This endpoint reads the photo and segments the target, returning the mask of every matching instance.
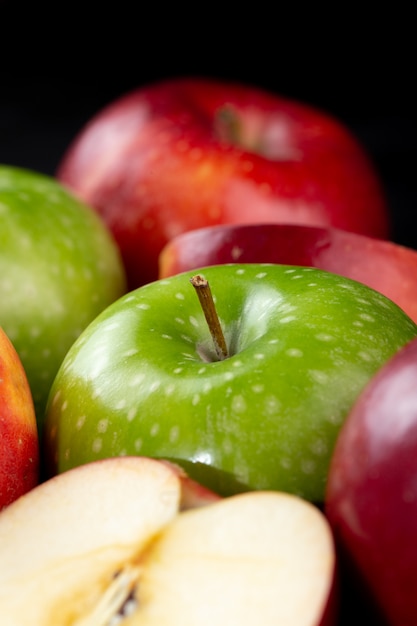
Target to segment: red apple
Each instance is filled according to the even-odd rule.
[[[371,592],[390,626],[415,626],[417,622],[417,542],[416,538],[417,520],[417,340],[413,340],[389,360],[367,385],[355,404],[339,434],[330,466],[325,509],[339,546]]]
[[[224,223],[282,222],[334,226],[379,237],[388,236],[389,220],[385,199],[377,173],[358,141],[342,123],[304,103],[291,101],[253,86],[205,79],[182,78],[169,80],[139,88],[119,98],[97,113],[79,133],[64,155],[57,170],[57,177],[83,200],[96,209],[110,226],[121,250],[131,288],[157,278],[157,261],[160,250],[175,235],[195,228]]]
[[[39,461],[39,454],[38,437],[34,405],[25,372],[19,357],[14,347],[4,331],[0,327],[0,510],[34,487],[38,483]]]
[[[236,262],[243,263],[264,262],[312,266],[345,276],[363,283],[379,291],[399,305],[417,323],[417,251],[387,240],[378,239],[334,228],[281,224],[253,224],[249,225],[224,225],[202,228],[179,235],[171,240],[161,252],[159,264],[159,277],[163,278],[174,274],[204,266]]]

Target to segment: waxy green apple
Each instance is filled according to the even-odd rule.
[[[35,411],[29,386],[23,366],[15,349],[4,331],[0,327],[0,511],[23,494],[29,491],[39,482],[39,444]]]
[[[48,393],[63,358],[71,345],[81,332],[96,315],[125,292],[126,278],[118,249],[107,228],[94,211],[68,193],[56,180],[38,173],[12,167],[0,166],[0,324],[11,339],[25,368],[33,396],[39,426],[41,427]]]
[[[228,348],[228,358],[218,360],[199,300],[189,282],[195,273],[184,273],[140,287],[113,303],[89,325],[67,354],[51,389],[46,416],[46,452],[50,472],[59,472],[102,457],[130,454],[138,454],[176,461],[196,480],[223,495],[254,489],[272,489],[288,491],[321,503],[330,459],[337,434],[356,397],[379,367],[404,344],[417,335],[417,325],[391,300],[361,283],[315,268],[265,264],[231,264],[204,268],[199,272],[209,281]]]

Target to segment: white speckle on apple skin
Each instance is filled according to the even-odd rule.
[[[315,338],[320,341],[326,342],[330,342],[335,340],[335,339],[332,335],[324,333],[319,333],[315,335]]]
[[[75,427],[77,431],[81,430],[85,423],[86,419],[86,415],[82,415],[80,416],[79,416],[75,423]]]
[[[301,463],[301,470],[304,474],[308,475],[312,475],[315,471],[316,468],[316,464],[313,460],[309,459],[303,459]]]
[[[174,393],[176,388],[174,384],[169,384],[164,388],[164,392],[166,396],[170,396]]]
[[[104,418],[100,420],[99,420],[97,424],[97,432],[101,433],[105,433],[107,431],[109,422],[108,419]]]
[[[176,317],[175,320],[178,324],[184,325],[185,324],[185,320],[182,318]]]
[[[264,406],[264,411],[265,415],[275,415],[280,410],[281,406],[281,402],[276,396],[272,395],[267,395],[269,396],[265,399]]]
[[[175,298],[179,300],[185,300],[185,296],[184,293],[180,292],[178,292],[175,294]]]
[[[143,373],[135,373],[131,378],[127,380],[127,385],[132,388],[139,386],[143,381],[145,378],[145,374]]]
[[[192,325],[197,328],[200,326],[199,321],[193,316],[189,316],[189,320]]]
[[[247,404],[245,399],[243,395],[236,395],[232,398],[231,407],[233,412],[236,413],[243,413],[247,411]]]
[[[328,383],[328,378],[327,374],[319,370],[309,370],[308,374],[311,378],[311,379],[320,384],[325,385]]]
[[[311,452],[315,455],[320,457],[326,455],[328,451],[328,446],[326,441],[320,438],[313,441],[310,447]]]
[[[192,404],[193,406],[197,406],[199,404],[200,400],[200,395],[198,394],[194,394],[194,396],[192,398]]]
[[[138,350],[135,348],[131,348],[133,349],[126,350],[126,351],[122,353],[122,357],[124,358],[128,358],[134,356],[138,353]]]
[[[170,443],[174,444],[175,443],[178,441],[180,433],[180,430],[178,426],[172,426],[169,432],[169,439]]]
[[[102,445],[102,440],[101,438],[97,438],[93,440],[92,445],[92,452],[96,454],[97,454],[101,451]]]
[[[151,437],[154,437],[159,433],[160,427],[159,423],[154,423],[151,427],[149,432]]]
[[[135,418],[137,414],[137,410],[136,407],[131,407],[128,412],[127,414],[127,418],[128,422],[132,422]]]
[[[303,351],[297,348],[290,348],[285,351],[285,354],[291,357],[300,358],[304,356],[304,355]]]
[[[279,461],[281,467],[286,470],[290,470],[292,466],[292,464],[291,460],[287,457],[281,457]]]
[[[278,322],[281,324],[286,324],[297,320],[296,316],[292,315],[290,315],[279,319]]]
[[[138,452],[139,453],[141,449],[143,444],[143,440],[140,438],[139,438],[135,440],[134,445],[136,452]]]
[[[265,386],[262,384],[256,384],[251,387],[253,393],[257,394],[260,394],[264,392]]]
[[[359,315],[360,319],[361,319],[367,322],[375,322],[375,318],[372,316],[366,313],[363,313]]]

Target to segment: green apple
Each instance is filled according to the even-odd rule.
[[[56,181],[39,173],[7,166],[0,166],[0,324],[13,343],[23,364],[30,384],[39,426],[42,424],[47,397],[60,364],[72,343],[95,316],[125,292],[125,273],[117,247],[107,228],[94,211],[74,198]]]
[[[176,461],[194,479],[223,496],[247,490],[275,489],[293,493],[315,502],[322,502],[329,463],[337,434],[355,399],[375,372],[403,345],[417,335],[417,325],[393,302],[364,284],[317,268],[267,264],[230,264],[207,267],[199,271],[209,281],[228,351],[225,359],[217,357],[202,307],[189,281],[195,274],[187,272],[140,287],[113,303],[89,325],[67,354],[51,389],[46,416],[46,453],[51,474],[97,459],[110,456],[137,454]]]

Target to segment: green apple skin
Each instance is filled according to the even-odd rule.
[[[8,166],[0,166],[0,324],[15,346],[26,372],[34,401],[38,425],[41,430],[49,390],[66,353],[74,341],[95,316],[126,292],[125,272],[114,240],[96,213],[69,194],[57,181],[40,173]]]
[[[68,353],[53,384],[47,408],[45,450],[51,474],[104,457],[137,454],[175,461],[200,483],[224,496],[248,490],[273,489],[294,493],[314,502],[323,502],[329,462],[337,434],[356,397],[376,371],[399,348],[417,335],[417,325],[391,300],[359,282],[314,268],[267,264],[227,264],[187,272],[137,288],[111,305],[90,324]],[[189,279],[199,272],[209,281],[229,349],[229,357],[220,361],[214,358],[211,337],[197,297]]]

